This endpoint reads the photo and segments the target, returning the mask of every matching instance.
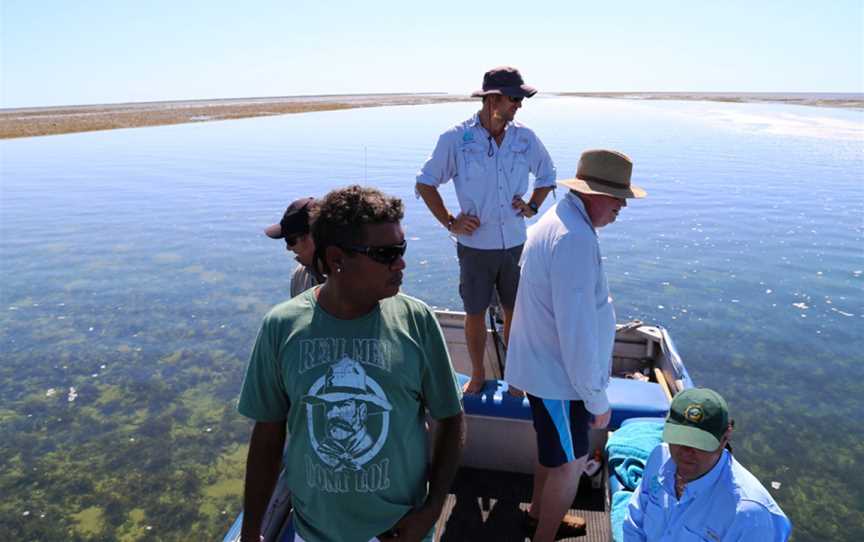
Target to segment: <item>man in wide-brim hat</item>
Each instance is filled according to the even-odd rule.
[[[467,393],[479,392],[485,380],[483,360],[487,330],[484,316],[496,290],[504,315],[504,339],[508,338],[519,277],[518,263],[526,236],[525,218],[534,216],[555,183],[556,171],[548,152],[534,132],[514,119],[524,100],[535,95],[537,90],[525,83],[518,69],[502,65],[485,73],[481,89],[471,95],[482,99],[482,108],[475,115],[442,134],[434,150],[416,177],[416,189],[434,216],[456,239],[460,273],[459,290],[466,316],[464,328],[472,370],[471,378],[464,388]],[[459,213],[450,213],[437,189],[452,179],[459,204]],[[530,198],[525,200],[529,187],[529,172],[535,177]]]
[[[570,191],[529,229],[521,261],[521,275],[509,344],[505,377],[508,382],[526,391],[531,407],[537,439],[538,455],[531,505],[524,519],[534,542],[554,540],[557,536],[576,536],[585,532],[585,520],[566,513],[575,496],[589,451],[588,433],[591,428],[605,428],[610,418],[610,408],[606,393],[610,374],[616,319],[603,266],[596,230],[615,221],[627,199],[645,197],[645,191],[631,183],[632,161],[622,153],[608,150],[588,150],[581,155],[575,177],[558,182]]]

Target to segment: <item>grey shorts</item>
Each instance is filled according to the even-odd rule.
[[[519,261],[522,253],[523,245],[507,249],[497,249],[491,250],[477,249],[457,244],[457,253],[460,266],[460,280],[459,289],[466,314],[478,314],[484,312],[489,306],[493,296],[493,290],[497,290],[501,305],[505,308],[510,309],[514,308],[520,273]]]

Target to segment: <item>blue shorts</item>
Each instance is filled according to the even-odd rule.
[[[588,439],[592,414],[585,409],[583,401],[560,400],[544,399],[527,394],[531,408],[536,437],[539,463],[546,468],[555,468],[588,454],[589,443]]]

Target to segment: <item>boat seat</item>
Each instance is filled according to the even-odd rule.
[[[487,380],[479,394],[464,394],[463,399],[463,406],[467,415],[512,419],[519,419],[532,421],[532,414],[527,398],[519,398],[508,393],[509,386],[507,382],[502,380]],[[460,389],[471,379],[466,375],[457,372]]]
[[[608,429],[613,430],[619,427],[626,419],[643,417],[660,418],[665,417],[668,411],[669,403],[660,385],[656,383],[617,378],[611,378],[607,393],[612,410],[612,416]],[[467,394],[462,398],[466,415],[513,419],[533,420],[528,400],[515,397],[507,392],[509,386],[504,380],[487,380],[479,394]],[[470,380],[468,376],[457,373],[460,387]]]
[[[658,383],[612,377],[607,391],[607,395],[612,409],[612,416],[608,429],[613,430],[618,428],[627,420],[633,418],[665,418],[669,408],[669,402],[662,388]]]

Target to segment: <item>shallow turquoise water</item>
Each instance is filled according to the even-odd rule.
[[[0,434],[0,531],[36,538],[178,538],[185,530],[216,537],[239,507],[237,479],[249,426],[231,408],[262,313],[286,297],[292,262],[282,247],[261,234],[292,199],[350,183],[368,183],[405,198],[409,248],[404,290],[437,306],[459,308],[454,245],[413,194],[413,177],[441,131],[472,114],[474,104],[367,109],[2,141],[2,180],[0,186]],[[857,539],[864,535],[864,477],[857,465],[864,464],[864,343],[860,331],[864,314],[864,117],[861,112],[777,105],[541,98],[529,101],[517,116],[537,131],[557,163],[560,179],[573,175],[580,151],[600,146],[622,150],[635,160],[634,181],[648,189],[649,198],[631,204],[600,236],[620,320],[636,318],[668,326],[696,383],[717,388],[729,399],[736,422],[736,454],[766,483],[796,524],[796,540]],[[450,186],[443,191],[452,206],[455,199]]]

